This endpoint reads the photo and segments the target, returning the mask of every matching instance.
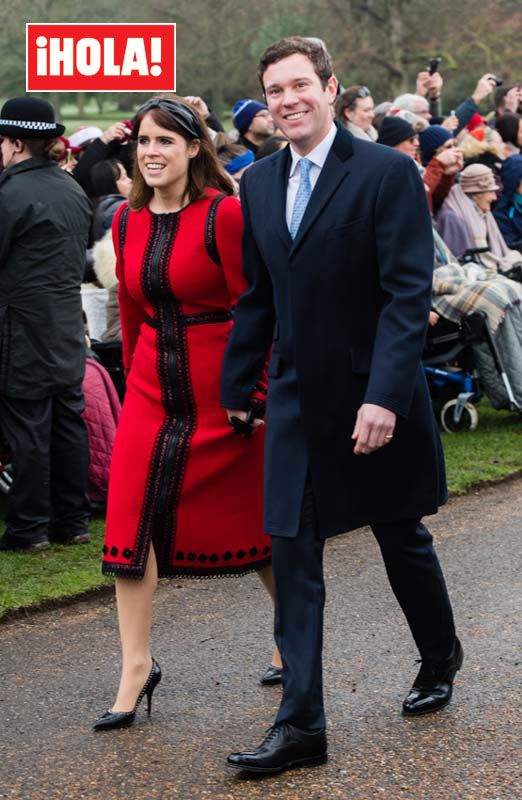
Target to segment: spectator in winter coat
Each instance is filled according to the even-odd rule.
[[[515,114],[509,112],[502,115],[496,122],[496,129],[502,138],[504,151],[502,156],[505,158],[520,154],[522,143],[522,116]]]
[[[115,256],[111,232],[113,216],[129,195],[132,183],[122,163],[115,158],[96,163],[91,170],[91,183],[95,199],[94,217],[91,232],[91,240],[92,248],[89,252],[88,259],[92,266],[92,273],[85,276],[86,281],[97,280],[98,284],[106,291],[103,296],[104,324],[97,337],[104,342],[121,342],[121,326],[117,293],[118,285],[115,270]],[[82,298],[89,325],[89,331],[92,337],[91,315],[100,299],[96,294],[96,287],[82,287]]]
[[[382,121],[378,138],[376,143],[388,146],[405,153],[416,160],[419,143],[419,137],[410,123],[397,116],[386,116]]]
[[[503,163],[501,171],[501,177],[504,189],[502,194],[493,211],[494,216],[508,247],[522,251],[522,155],[516,155],[506,159]]]
[[[494,98],[495,102],[495,127],[497,122],[504,114],[509,113],[515,114],[519,112],[522,95],[521,85],[517,84],[509,84],[500,87],[496,90]]]
[[[353,86],[346,89],[337,99],[335,105],[335,114],[337,119],[344,124],[349,131],[357,138],[363,139],[375,142],[379,136],[372,124],[374,116],[374,102],[369,89],[365,86]]]
[[[115,123],[103,132],[98,128],[94,126],[79,129],[69,137],[70,146],[76,150],[77,163],[70,172],[90,197],[93,193],[90,179],[92,166],[97,163],[112,158],[117,158],[123,162],[126,168],[130,171],[135,147],[127,142],[131,132],[131,123],[127,120]]]
[[[429,205],[433,213],[437,213],[454,184],[456,175],[463,168],[463,160],[462,151],[456,147],[456,142],[451,132],[441,126],[430,125],[419,136],[421,157],[422,163],[426,168],[423,177],[424,182],[428,192]]]
[[[234,106],[232,112],[232,121],[239,134],[238,143],[252,151],[255,156],[259,147],[263,143],[274,134],[275,128],[272,117],[266,105],[250,98],[246,98],[237,102]]]

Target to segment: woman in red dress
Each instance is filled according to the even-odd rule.
[[[103,565],[103,573],[116,576],[116,591],[123,659],[123,668],[116,703],[95,724],[96,730],[132,724],[137,705],[145,694],[149,700],[162,674],[149,648],[153,593],[159,577],[239,575],[256,570],[270,592],[272,585],[270,544],[262,526],[263,442],[262,428],[249,440],[234,434],[220,405],[220,375],[222,359],[232,323],[231,310],[245,287],[241,263],[242,215],[229,180],[219,164],[204,124],[189,106],[176,100],[156,98],[143,105],[136,118],[137,152],[131,195],[118,211],[113,222],[127,387],[112,459]],[[261,417],[266,391],[262,383],[252,389],[252,406]]]

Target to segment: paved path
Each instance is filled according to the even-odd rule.
[[[262,780],[242,780],[222,767],[228,750],[256,744],[275,713],[280,690],[261,688],[256,681],[269,661],[271,612],[256,576],[216,581],[163,583],[157,595],[154,651],[164,670],[164,680],[155,694],[151,722],[141,709],[138,724],[127,730],[95,735],[89,725],[114,697],[119,657],[113,599],[90,602],[0,626],[0,797],[21,800],[204,800],[275,800],[333,800],[338,797],[353,800],[516,800],[522,797],[520,722],[520,542],[522,526],[522,480],[453,500],[430,524],[447,577],[466,654],[452,705],[440,714],[407,721],[399,716],[401,700],[416,672],[414,647],[387,584],[375,542],[365,529],[330,541],[326,561],[328,596],[325,657],[326,688],[329,717],[330,759],[326,766]]]

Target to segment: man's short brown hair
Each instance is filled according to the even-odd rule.
[[[333,74],[332,60],[324,43],[321,39],[296,36],[285,38],[269,46],[261,56],[258,66],[258,77],[264,92],[263,77],[267,67],[297,53],[305,55],[311,62],[324,90],[327,85],[328,81]]]

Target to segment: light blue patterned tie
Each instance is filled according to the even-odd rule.
[[[300,180],[293,208],[290,227],[290,236],[295,239],[309,200],[312,192],[312,188],[310,180],[310,170],[312,166],[312,162],[306,158],[302,158],[299,162],[300,168]]]

